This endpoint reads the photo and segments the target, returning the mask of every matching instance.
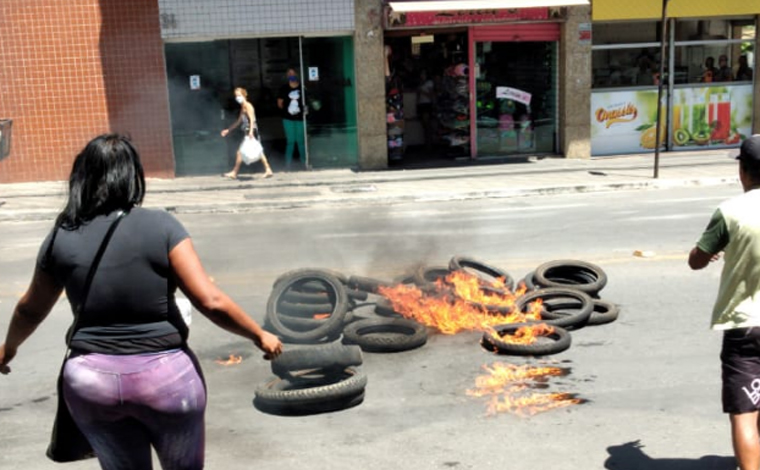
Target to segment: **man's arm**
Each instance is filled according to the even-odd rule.
[[[697,244],[689,253],[688,263],[691,269],[698,270],[705,268],[711,262],[720,259],[720,254],[729,242],[729,236],[725,220],[719,208],[713,215],[708,225]]]

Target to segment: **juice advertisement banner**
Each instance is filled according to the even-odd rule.
[[[628,153],[642,153],[654,150],[656,137],[657,90],[640,90],[634,91],[593,92],[591,100],[591,141],[592,155],[610,155]],[[664,142],[665,132],[661,132],[661,142]],[[662,124],[665,120],[663,115]]]
[[[672,120],[673,126],[672,144],[674,150],[682,150],[736,146],[745,138],[751,134],[752,118],[752,84],[700,87],[676,89],[673,98]]]
[[[742,140],[751,134],[752,120],[752,84],[679,88],[674,91],[670,120],[672,124],[671,146],[673,150],[685,150],[733,147],[739,145]],[[591,102],[591,148],[593,156],[653,152],[656,138],[657,90],[593,92]],[[664,113],[661,123],[661,145],[665,143],[666,121]],[[663,114],[666,97],[663,95]]]

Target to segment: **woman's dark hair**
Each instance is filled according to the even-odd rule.
[[[69,180],[69,194],[65,208],[59,215],[56,222],[58,226],[68,229],[75,229],[99,215],[105,215],[117,210],[128,210],[142,203],[145,192],[144,172],[138,153],[127,137],[117,134],[104,134],[92,139],[77,156],[74,162]]]

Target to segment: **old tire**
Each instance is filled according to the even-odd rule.
[[[266,323],[270,326],[274,333],[280,335],[285,339],[300,342],[318,341],[326,337],[334,336],[343,326],[344,318],[349,307],[348,297],[343,285],[339,279],[328,273],[318,270],[299,270],[281,282],[276,283],[268,299],[266,314]],[[320,322],[315,328],[303,331],[286,326],[281,319],[279,309],[282,295],[292,287],[297,287],[305,283],[318,284],[327,291],[332,301],[333,309],[328,317],[322,320],[315,320]]]
[[[427,340],[427,328],[423,325],[413,321],[401,318],[396,319],[390,318],[372,318],[355,322],[346,326],[343,332],[343,343],[359,345],[363,351],[372,352],[399,352],[417,348],[425,344]]]
[[[498,333],[499,337],[495,337],[488,332],[484,333],[482,343],[485,348],[490,349],[497,353],[510,355],[531,356],[538,356],[556,354],[567,350],[571,344],[571,337],[569,332],[563,328],[554,326],[554,332],[545,336],[539,336],[534,343],[528,344],[519,344],[511,343],[503,338],[512,335],[521,327],[534,325],[540,322],[534,322],[532,323],[517,323],[494,326],[494,330]]]
[[[470,272],[469,270],[475,271],[478,276],[482,278],[479,274],[484,274],[494,279],[503,279],[504,281],[505,288],[511,292],[514,290],[515,283],[513,278],[505,271],[469,257],[461,256],[453,256],[449,263],[449,268],[452,272],[457,270]],[[484,281],[489,281],[489,279],[484,279]]]
[[[596,295],[607,285],[607,276],[603,269],[595,264],[583,261],[575,260],[555,260],[543,264],[537,267],[535,271],[535,280],[538,285],[545,287],[571,287],[591,295]]]
[[[620,310],[619,306],[611,302],[599,299],[593,299],[593,310],[587,322],[587,325],[592,326],[605,324],[613,322],[618,318]]]
[[[261,411],[276,414],[295,415],[334,411],[358,404],[357,397],[362,397],[367,383],[367,377],[364,373],[357,369],[349,367],[341,371],[315,375],[312,371],[303,371],[288,379],[277,378],[258,388],[255,393],[254,406]]]
[[[386,298],[380,298],[376,303],[374,310],[376,314],[383,317],[398,318],[404,317],[399,313],[395,311],[391,302],[391,301]]]
[[[271,368],[273,373],[282,378],[290,378],[298,371],[310,369],[335,369],[342,370],[347,367],[362,365],[363,361],[361,348],[357,346],[338,343],[331,343],[326,345],[312,346],[306,346],[286,349],[281,355],[271,361]]]
[[[585,324],[591,314],[593,307],[593,301],[589,295],[583,292],[564,287],[566,288],[544,288],[529,292],[518,298],[515,305],[519,312],[526,313],[530,304],[539,299],[545,300],[550,302],[554,299],[563,299],[579,303],[578,307],[572,310],[565,310],[561,312],[553,312],[544,308],[541,314],[543,322],[554,326],[563,327],[568,327]]]

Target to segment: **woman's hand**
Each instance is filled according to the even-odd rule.
[[[8,365],[15,356],[16,354],[16,350],[12,350],[8,348],[3,343],[0,347],[0,374],[6,375],[10,373],[11,369]]]
[[[225,137],[229,134],[229,130],[227,129],[225,129],[221,131],[221,136],[223,137]]]
[[[274,359],[282,353],[282,344],[279,338],[273,334],[263,330],[261,334],[255,342],[256,346],[264,352],[265,352],[264,358],[268,360]]]

